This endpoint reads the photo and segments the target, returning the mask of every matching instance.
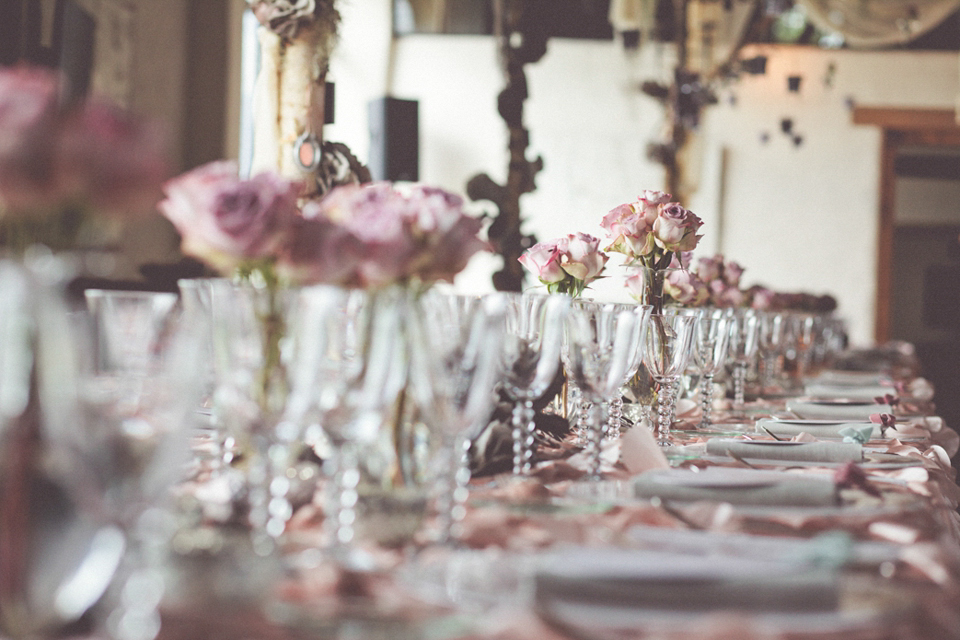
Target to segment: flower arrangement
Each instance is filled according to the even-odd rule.
[[[628,277],[627,286],[639,300],[653,305],[655,314],[662,312],[664,290],[667,271],[677,256],[694,250],[703,236],[696,234],[703,223],[701,219],[678,203],[673,201],[671,195],[661,191],[645,190],[635,202],[621,204],[609,212],[602,220],[601,224],[612,241],[606,250],[621,253],[626,257],[625,265],[629,267],[640,267],[633,280]],[[690,295],[697,296],[690,282],[684,283],[677,281],[678,290],[687,287]]]
[[[536,244],[525,252],[519,259],[520,263],[543,283],[550,293],[564,293],[578,298],[591,283],[602,276],[609,256],[599,249],[599,239],[584,233],[575,233],[549,241]]]
[[[168,182],[164,188],[166,197],[158,207],[182,235],[182,252],[202,260],[223,274],[249,275],[255,271],[273,273],[271,277],[291,284],[329,284],[365,288],[379,288],[395,284],[425,289],[438,280],[452,281],[474,254],[487,248],[486,243],[478,237],[483,222],[465,213],[461,197],[436,188],[416,184],[403,191],[386,182],[338,187],[321,200],[298,205],[299,184],[268,171],[245,180],[239,179],[235,162],[217,161],[197,168]]]
[[[693,251],[702,237],[696,233],[703,224],[700,218],[676,202],[672,202],[669,194],[659,191],[646,190],[635,202],[620,205],[609,212],[600,223],[613,241],[607,250],[624,254],[627,258],[627,264],[644,266],[655,269],[665,269],[669,267],[675,253]]]
[[[159,196],[162,183],[169,176],[164,137],[158,127],[98,98],[65,104],[60,88],[60,77],[56,72],[38,67],[18,66],[0,68],[0,241],[15,252],[21,252],[32,243],[42,243],[55,250],[73,249],[83,240],[95,238],[97,223],[124,216],[151,212]]]

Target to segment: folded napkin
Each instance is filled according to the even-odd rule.
[[[883,385],[892,387],[892,382],[889,376],[881,372],[861,371],[825,370],[810,381],[814,383],[839,386],[872,386]]]
[[[632,480],[635,496],[642,498],[657,498],[674,501],[710,501],[744,505],[773,506],[834,506],[839,504],[834,482],[828,477],[802,475],[773,471],[733,468],[711,467],[701,471],[675,468],[645,472]]]
[[[862,445],[854,443],[824,441],[820,442],[804,442],[751,441],[728,438],[714,438],[705,443],[707,455],[734,456],[741,458],[772,460],[833,463],[852,462],[859,462],[863,460]]]
[[[786,404],[786,409],[802,419],[833,419],[853,421],[869,421],[871,415],[881,413],[893,414],[893,408],[886,404],[880,404],[865,400],[858,401],[822,400],[802,399],[789,399]]]
[[[896,394],[896,390],[893,386],[877,385],[863,386],[841,385],[818,383],[811,383],[804,386],[805,395],[822,399],[839,398],[862,401],[871,401],[875,398],[882,397],[887,394]]]
[[[766,418],[757,421],[757,431],[762,432],[768,431],[778,437],[792,437],[802,433],[806,433],[817,438],[843,438],[841,431],[848,427],[857,428],[872,426],[872,438],[878,438],[882,436],[879,424],[872,423],[866,420],[860,421],[804,419],[792,420],[781,420]]]
[[[711,557],[656,551],[615,549],[575,548],[555,554],[534,573],[535,598],[539,607],[551,608],[568,604],[670,611],[705,611],[721,609],[802,612],[836,610],[840,598],[836,571],[794,563],[729,557]]]

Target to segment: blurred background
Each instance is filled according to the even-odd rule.
[[[937,385],[939,403],[952,403],[960,322],[960,127],[956,118],[960,94],[960,1],[860,0],[339,0],[340,39],[331,59],[325,139],[344,143],[381,178],[417,180],[465,194],[470,180],[483,173],[499,185],[508,181],[510,132],[503,111],[523,120],[527,160],[543,159],[531,190],[519,197],[524,244],[580,230],[602,236],[598,222],[607,211],[649,189],[668,189],[705,221],[699,255],[723,254],[745,266],[744,285],[762,284],[780,291],[833,295],[855,346],[903,339],[915,344],[926,373]],[[256,22],[242,0],[0,0],[0,64],[31,60],[88,76],[91,89],[165,125],[177,171],[222,158],[235,158],[248,167],[252,141],[250,95],[257,68]],[[152,277],[143,265],[180,264],[175,231],[158,216],[124,228],[115,277],[132,280]],[[499,256],[477,258],[458,284],[466,290],[489,290]],[[527,95],[500,96],[508,82],[508,63],[519,64]],[[504,13],[522,4],[524,20],[504,34]],[[610,277],[597,293],[619,295],[619,283]],[[497,207],[481,199],[476,211],[494,215]],[[524,54],[519,60],[505,55],[505,41]]]

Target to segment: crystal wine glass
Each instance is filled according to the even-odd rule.
[[[729,311],[716,308],[704,308],[701,313],[694,333],[693,346],[694,361],[701,374],[701,379],[699,383],[702,413],[699,429],[708,429],[711,425],[711,417],[713,406],[713,379],[726,362],[731,320]]]
[[[53,436],[62,449],[71,453],[74,488],[81,504],[121,529],[127,537],[128,551],[124,569],[117,584],[116,605],[105,622],[108,633],[115,638],[152,638],[159,630],[158,606],[163,590],[162,574],[149,558],[165,541],[160,523],[170,518],[154,508],[165,498],[171,485],[182,477],[189,454],[188,432],[199,395],[197,355],[201,336],[196,326],[180,321],[174,293],[87,290],[86,297],[88,312],[73,317],[73,353],[64,355],[76,364],[77,399],[82,412],[77,425],[59,427]]]
[[[732,416],[739,418],[745,417],[745,391],[747,371],[757,352],[759,335],[759,320],[758,313],[751,309],[736,309],[733,313],[730,329],[729,358],[733,363],[734,397],[732,412]]]
[[[649,313],[649,307],[637,305],[605,304],[586,301],[576,301],[566,316],[563,357],[566,372],[580,390],[583,398],[581,414],[586,416],[585,434],[587,439],[586,450],[590,458],[590,477],[600,479],[603,404],[617,393],[636,366],[636,354],[639,350],[639,338],[644,328],[644,321]]]
[[[675,386],[686,366],[690,355],[694,329],[697,321],[697,315],[678,315],[652,314],[646,336],[644,356],[644,361],[658,385],[657,400],[657,409],[658,417],[656,431],[658,445],[670,446],[670,430],[674,417],[676,397]]]
[[[761,311],[759,315],[759,335],[758,350],[760,354],[762,367],[761,392],[769,390],[776,384],[780,374],[780,355],[785,341],[787,325],[787,317],[784,313],[776,311]]]
[[[619,390],[610,397],[607,402],[608,407],[607,422],[604,432],[604,437],[614,439],[619,436],[623,417],[624,393],[629,393],[628,387],[637,374],[642,364],[643,352],[643,346],[650,315],[652,311],[652,305],[646,304],[640,304],[641,323],[640,329],[635,336],[635,343],[627,348],[631,356],[627,372],[620,386]],[[633,305],[625,305],[629,307]]]
[[[322,375],[315,395],[320,424],[334,446],[329,473],[333,480],[327,517],[331,524],[333,541],[331,551],[338,562],[350,566],[370,560],[358,546],[364,487],[364,467],[380,460],[376,449],[389,433],[386,427],[408,379],[409,347],[406,323],[410,313],[410,299],[404,290],[393,288],[374,292],[351,292],[339,303],[328,301],[325,312],[306,319],[307,324],[324,323],[326,336],[307,350],[319,350],[318,366]],[[394,496],[399,504],[381,505],[385,509],[406,508],[405,496]],[[388,519],[391,513],[374,514]]]
[[[468,449],[470,441],[486,426],[495,404],[495,388],[500,376],[500,355],[505,327],[506,299],[500,293],[478,297],[431,291],[419,300],[418,311],[410,316],[411,352],[411,388],[429,423],[431,432],[439,439],[440,476],[442,487],[438,509],[440,542],[447,542],[456,537],[455,526],[462,518],[467,484],[469,480]]]
[[[796,373],[799,385],[802,386],[810,368],[811,360],[811,353],[820,329],[821,319],[819,315],[811,313],[798,313],[791,314],[792,331],[796,342]]]
[[[545,295],[539,294],[520,293],[508,294],[508,303],[503,354],[503,390],[515,404],[512,417],[513,453],[513,473],[518,474],[529,473],[532,468],[535,429],[533,404],[549,387],[560,366],[563,335],[563,321],[570,305],[570,297],[560,294]]]

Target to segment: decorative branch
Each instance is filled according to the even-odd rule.
[[[487,174],[479,174],[470,179],[467,185],[467,194],[472,200],[488,199],[497,206],[498,212],[488,231],[489,239],[495,250],[504,260],[504,267],[493,275],[493,285],[499,291],[521,291],[524,279],[524,271],[518,260],[524,251],[535,242],[535,237],[522,234],[521,225],[520,196],[535,190],[535,176],[543,167],[543,159],[538,156],[533,162],[527,159],[526,150],[529,145],[529,133],[523,124],[523,104],[528,96],[527,85],[523,65],[538,61],[545,54],[548,37],[543,21],[536,18],[549,10],[549,0],[495,0],[495,21],[500,48],[500,60],[508,83],[498,97],[498,112],[509,128],[509,166],[505,185],[498,184]]]

